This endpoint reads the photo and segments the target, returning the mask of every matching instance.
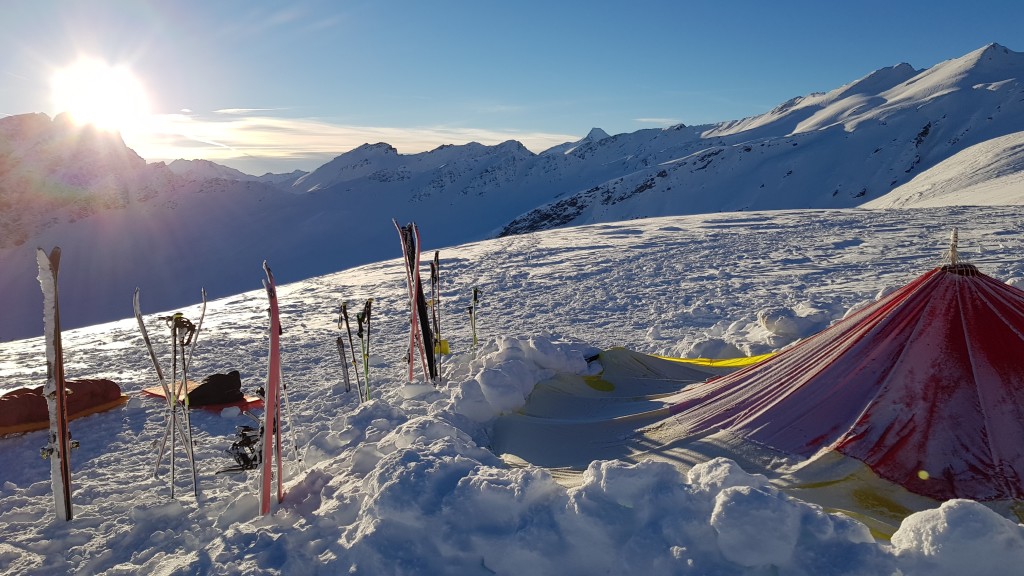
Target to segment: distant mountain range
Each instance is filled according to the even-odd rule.
[[[129,317],[128,299],[135,286],[141,286],[145,308],[155,312],[196,302],[201,285],[217,298],[260,287],[260,261],[269,259],[281,283],[401,255],[391,218],[419,223],[426,250],[480,239],[557,227],[664,215],[748,210],[1024,203],[1024,55],[993,44],[921,71],[905,63],[880,70],[834,90],[795,98],[764,114],[719,124],[651,129],[611,136],[596,127],[585,138],[533,154],[519,143],[447,145],[419,154],[400,154],[387,143],[366,144],[339,156],[310,173],[251,175],[201,159],[147,164],[115,135],[76,127],[62,117],[33,114],[0,118],[0,291],[6,300],[0,339],[28,337],[42,333],[41,298],[35,276],[35,247],[63,246],[62,279],[65,328]]]

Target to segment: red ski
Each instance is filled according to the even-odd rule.
[[[264,282],[270,305],[270,340],[267,383],[264,400],[264,419],[262,435],[262,469],[260,489],[260,515],[267,515],[270,511],[272,487],[276,463],[277,502],[281,502],[284,496],[283,485],[280,408],[279,395],[281,384],[280,342],[281,329],[275,283],[270,267],[264,261],[263,266],[267,278]]]
[[[54,497],[56,517],[63,520],[71,520],[73,515],[71,496],[70,450],[73,446],[67,424],[66,396],[59,310],[57,281],[61,251],[55,246],[48,256],[41,248],[37,250],[38,278],[42,289],[44,304],[44,327],[47,363],[47,380],[43,390],[49,412],[50,430],[48,445],[42,449],[42,456],[50,459],[52,488]]]

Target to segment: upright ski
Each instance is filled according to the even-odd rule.
[[[278,400],[281,376],[280,349],[280,339],[281,329],[276,291],[273,274],[265,261],[263,265],[266,276],[264,283],[270,306],[270,342],[268,364],[268,377],[264,400],[264,415],[261,462],[262,466],[260,489],[260,515],[267,515],[270,511],[274,472],[276,468],[277,498],[279,504],[283,499],[283,475],[281,457],[280,409]]]
[[[51,466],[51,480],[57,519],[68,521],[72,519],[70,450],[73,446],[67,424],[66,395],[57,285],[61,250],[56,246],[48,255],[41,248],[37,250],[38,277],[44,300],[44,327],[47,363],[47,380],[43,390],[48,409],[50,424],[48,444],[42,451],[43,458],[49,458]]]

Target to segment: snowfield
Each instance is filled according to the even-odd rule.
[[[195,498],[183,453],[177,452],[176,498],[171,500],[166,467],[154,478],[155,444],[163,434],[165,405],[139,393],[157,380],[128,304],[134,286],[123,286],[125,320],[64,332],[67,378],[111,378],[133,397],[126,406],[73,421],[69,428],[82,446],[72,453],[74,520],[55,521],[47,462],[39,458],[45,431],[0,439],[0,570],[7,574],[445,574],[944,575],[1017,573],[1024,564],[1024,526],[974,502],[958,499],[908,517],[890,541],[875,541],[864,524],[786,495],[763,476],[749,474],[729,459],[714,459],[685,471],[664,462],[595,461],[570,483],[558,471],[506,462],[489,449],[490,428],[498,414],[523,407],[534,385],[558,372],[594,373],[601,368],[585,358],[612,345],[660,355],[718,357],[769,352],[797,341],[941,263],[952,228],[959,227],[961,257],[1014,286],[1024,284],[1024,211],[1019,207],[948,207],[925,209],[749,212],[657,218],[561,229],[449,247],[431,245],[431,229],[421,229],[425,248],[441,250],[442,334],[453,345],[441,368],[445,381],[439,388],[407,384],[408,307],[397,234],[393,259],[280,286],[283,373],[291,422],[286,429],[286,497],[267,517],[257,517],[257,472],[214,475],[233,462],[226,453],[237,427],[251,422],[235,410],[192,412],[200,496]],[[252,291],[210,302],[190,372],[196,377],[238,369],[250,394],[267,380],[268,321],[259,260],[251,262]],[[354,391],[345,393],[335,341],[340,301],[358,309],[367,298],[374,298],[371,326],[371,401],[360,404]],[[42,338],[0,343],[0,387],[37,386],[46,379]],[[141,303],[160,355],[170,362],[169,339],[157,317],[175,311],[147,310],[145,289]],[[473,286],[481,288],[480,347],[473,352],[466,310]],[[90,258],[67,244],[62,261]],[[276,274],[288,269],[288,261],[270,261]],[[194,275],[215,279],[217,269],[200,269]],[[191,318],[199,314],[197,304],[179,310]],[[82,288],[61,284],[61,296]]]

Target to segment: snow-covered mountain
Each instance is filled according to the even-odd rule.
[[[665,215],[744,210],[830,208],[947,203],[1022,203],[1019,183],[1019,143],[1024,131],[1024,55],[993,44],[921,71],[905,63],[883,69],[834,90],[795,98],[762,115],[706,126],[680,125],[611,136],[597,128],[581,139],[535,154],[518,143],[447,145],[419,154],[401,154],[387,143],[367,144],[340,155],[312,172],[253,177],[203,160],[147,165],[114,136],[73,137],[68,123],[36,115],[0,118],[0,290],[13,305],[0,328],[0,338],[17,338],[41,333],[33,251],[36,246],[64,246],[63,274],[78,290],[64,294],[68,328],[124,317],[128,293],[139,284],[151,309],[166,309],[194,302],[202,285],[216,298],[252,288],[253,278],[235,273],[232,262],[257,263],[268,257],[283,281],[297,280],[395,256],[400,250],[390,219],[418,222],[426,250],[482,239],[555,227]],[[227,262],[215,278],[201,278],[195,273],[220,260]]]
[[[556,227],[660,215],[758,209],[851,207],[879,198],[973,146],[992,141],[986,156],[997,162],[1003,154],[998,146],[1012,146],[1013,140],[995,140],[1024,131],[1024,55],[994,44],[919,72],[905,64],[881,70],[831,92],[795,98],[760,116],[699,128],[699,136],[668,159],[650,155],[650,166],[549,203],[519,217],[503,229],[502,235]],[[1021,203],[1019,195],[1010,200]]]
[[[307,175],[305,171],[297,170],[290,173],[277,174],[269,173],[259,176],[250,175],[233,168],[227,167],[208,160],[196,159],[191,160],[179,159],[173,161],[167,165],[172,172],[189,180],[199,181],[208,180],[228,180],[261,182],[285,189],[289,188],[299,179]]]
[[[179,159],[171,162],[167,165],[172,172],[193,180],[218,179],[227,179],[243,181],[257,181],[257,177],[246,174],[236,169],[221,165],[208,160],[196,159],[191,160]]]

